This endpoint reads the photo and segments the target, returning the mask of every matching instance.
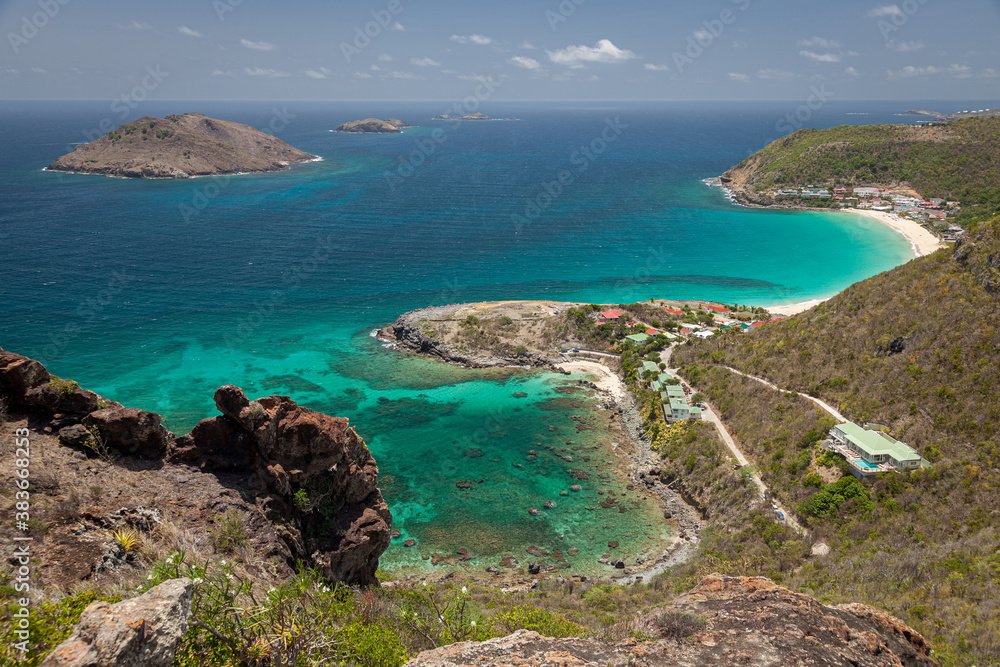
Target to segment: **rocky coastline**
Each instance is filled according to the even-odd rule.
[[[655,558],[644,557],[640,562],[608,561],[609,570],[605,580],[625,584],[646,580],[670,567],[687,561],[694,555],[704,523],[702,511],[681,484],[663,482],[659,474],[661,457],[652,450],[650,440],[644,429],[637,402],[618,377],[622,392],[613,392],[588,382],[584,383],[601,396],[602,408],[610,412],[615,436],[623,444],[614,451],[631,483],[629,487],[639,489],[657,498],[665,520],[669,521],[677,530],[673,544]],[[403,314],[393,323],[375,332],[378,338],[394,348],[470,368],[517,367],[570,374],[558,366],[566,358],[559,353],[510,355],[497,354],[494,350],[469,346],[458,349],[437,339],[429,323],[442,321],[461,322],[465,307],[490,304],[456,304],[420,309]],[[510,581],[513,587],[526,587],[530,582]]]
[[[35,469],[33,505],[55,507],[58,511],[46,517],[48,535],[34,547],[40,585],[64,590],[102,573],[125,572],[134,567],[134,557],[111,538],[109,531],[126,525],[151,538],[171,525],[170,534],[191,534],[196,545],[222,530],[237,531],[240,548],[249,549],[262,578],[291,574],[297,562],[316,568],[329,581],[360,585],[378,584],[375,575],[380,555],[389,546],[392,516],[378,488],[378,465],[347,419],[331,417],[299,406],[287,396],[270,396],[251,401],[233,384],[220,387],[213,398],[222,415],[200,421],[188,435],[175,437],[156,413],[122,406],[63,378],[52,377],[40,362],[0,349],[0,394],[4,397],[7,415],[0,422],[1,436],[26,433],[33,452],[44,457],[45,467]],[[76,496],[62,497],[62,479],[91,488],[86,512],[75,513],[82,501]],[[15,452],[0,451],[3,460]],[[0,527],[0,536],[14,530]]]

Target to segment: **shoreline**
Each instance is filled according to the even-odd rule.
[[[909,220],[889,212],[858,209],[841,209],[841,212],[856,214],[882,223],[899,233],[908,241],[915,258],[923,257],[945,246],[932,234],[915,221]]]

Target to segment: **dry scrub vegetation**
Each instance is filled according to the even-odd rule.
[[[1000,255],[1000,217],[979,224],[975,235],[955,252],[944,250],[857,284],[815,309],[748,335],[725,335],[677,349],[673,358],[697,389],[709,396],[766,481],[785,502],[799,508],[799,516],[817,538],[829,542],[831,555],[806,562],[783,581],[828,602],[861,601],[894,613],[930,638],[944,665],[1000,664],[1000,380],[1000,301],[994,282]],[[855,421],[882,423],[934,463],[930,470],[887,475],[862,487],[850,479],[826,486],[834,457],[822,456],[813,444],[832,421],[799,396],[778,392],[729,372],[723,365],[766,378],[784,389],[819,396]]]

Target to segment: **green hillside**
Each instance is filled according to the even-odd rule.
[[[928,636],[947,665],[1000,664],[1000,322],[1000,216],[979,224],[971,239],[857,284],[816,308],[749,334],[735,333],[678,348],[673,359],[693,385],[707,396],[755,462],[763,478],[789,506],[797,506],[801,522],[832,547],[831,555],[785,575],[784,583],[811,592],[824,600],[867,602],[894,613]],[[896,474],[860,486],[849,477],[834,483],[844,473],[813,444],[833,421],[792,391],[820,397],[854,421],[882,423],[934,464],[929,470]],[[730,372],[727,366],[770,381],[785,391],[776,391]]]
[[[783,187],[810,185],[863,185],[910,186],[923,196],[960,201],[964,210],[957,218],[964,223],[984,219],[1000,212],[1000,117],[986,119],[970,118],[945,124],[911,125],[840,126],[823,130],[800,130],[771,144],[743,161],[724,175],[759,193]]]

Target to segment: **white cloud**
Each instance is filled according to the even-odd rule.
[[[635,53],[629,50],[620,49],[607,39],[602,39],[593,47],[581,45],[573,45],[554,51],[545,51],[549,58],[554,63],[564,65],[571,68],[581,68],[585,62],[610,63],[621,63],[636,57]]]
[[[151,30],[152,26],[146,23],[141,23],[134,20],[129,23],[125,24],[117,24],[117,28],[125,30]]]
[[[18,70],[14,68],[7,67],[3,67],[5,68],[0,69],[3,73],[10,74],[19,74],[19,70]]]
[[[460,44],[465,44],[488,45],[493,43],[493,39],[489,37],[479,34],[474,34],[466,36],[453,34],[450,39]]]
[[[370,69],[373,71],[383,71],[385,68],[379,66],[375,64],[371,64]]]
[[[326,75],[322,72],[315,70],[310,69],[305,71],[304,74],[308,77],[315,79],[325,79]]]
[[[789,80],[795,77],[794,73],[790,71],[766,68],[767,69],[761,69],[756,72],[756,77],[760,79],[768,80],[768,79]]]
[[[854,77],[859,76],[859,72],[853,67],[847,67],[844,72],[846,75]]]
[[[730,79],[737,81],[744,82],[748,82],[749,78],[747,74],[734,72],[729,72],[728,75]]]
[[[391,72],[391,77],[397,79],[410,80],[420,78],[412,73],[406,72],[396,71]]]
[[[262,41],[256,42],[245,39],[241,39],[240,42],[246,48],[254,50],[267,51],[271,51],[275,49],[275,45],[267,42]]]
[[[214,69],[211,73],[212,76],[233,76],[233,71],[229,70],[224,71],[219,69]]]
[[[411,57],[409,63],[415,66],[424,67],[438,67],[442,64],[428,57],[421,58]]]
[[[694,39],[699,42],[709,43],[714,39],[714,35],[705,28],[700,28],[693,33]]]
[[[948,67],[948,73],[957,78],[971,78],[972,76],[971,67],[963,65],[953,64]]]
[[[867,12],[867,16],[875,18],[879,17],[903,15],[903,12],[898,5],[894,4],[890,5],[885,5],[877,7]]]
[[[49,72],[48,71],[42,68],[36,67],[31,67],[32,71],[39,74],[46,74]]]
[[[536,46],[531,43],[527,41],[526,41],[517,46],[519,47],[518,48],[530,50],[533,50],[537,48]]]
[[[531,70],[538,70],[541,66],[539,62],[533,58],[522,56],[516,56],[509,59],[508,62],[518,67]]]
[[[812,37],[814,38],[799,40],[796,46],[803,47],[819,48],[830,49],[839,48],[843,45],[837,40],[831,40],[820,37]]]
[[[828,52],[821,54],[806,50],[799,51],[800,55],[819,62],[832,63],[840,62],[841,58],[840,55]]]
[[[372,75],[366,72],[362,72],[358,71],[353,73],[353,76],[359,79],[371,79]]]
[[[894,39],[887,42],[886,46],[891,49],[900,52],[914,52],[923,49],[925,46],[924,42],[920,41],[906,41],[898,42]]]
[[[748,48],[748,46],[747,42],[739,41],[734,41],[732,45],[733,49],[743,49]]]
[[[393,23],[390,27],[391,30],[396,31],[403,31],[406,29],[405,28],[402,24],[397,21]]]
[[[185,35],[198,38],[202,37],[202,34],[186,26],[181,26],[177,28],[179,32]]]
[[[929,65],[926,67],[914,67],[912,64],[897,70],[890,70],[886,72],[890,79],[902,78],[907,79],[916,76],[926,76],[929,74],[940,74],[945,71],[943,67],[937,67],[933,65]]]
[[[668,71],[670,68],[666,65],[659,65],[651,63],[644,63],[644,69],[650,71]]]
[[[267,69],[256,67],[254,68],[244,68],[245,73],[250,76],[258,76],[270,78],[286,77],[291,75],[289,73],[272,69]]]
[[[393,60],[393,57],[388,54],[380,54],[377,59],[378,61],[383,62],[388,62]]]

